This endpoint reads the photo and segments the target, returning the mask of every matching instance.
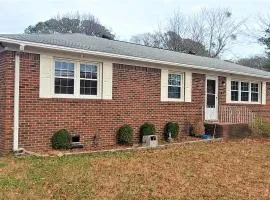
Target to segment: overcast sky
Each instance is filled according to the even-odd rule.
[[[22,33],[27,26],[36,24],[39,21],[43,21],[59,14],[70,12],[90,13],[98,17],[101,23],[111,28],[113,32],[117,35],[117,39],[128,41],[132,35],[157,30],[159,24],[163,25],[168,18],[176,9],[186,14],[191,14],[203,8],[212,8],[214,7],[229,8],[235,18],[239,20],[244,19],[248,19],[249,26],[255,26],[257,22],[256,20],[259,15],[266,14],[270,14],[270,0],[226,0],[222,1],[218,0],[49,0],[45,1],[31,0],[0,0],[0,33]],[[264,53],[264,47],[259,45],[253,40],[248,37],[241,36],[238,40],[238,43],[232,47],[233,48],[222,57],[228,59],[236,59],[240,57],[247,57],[253,55],[259,55]]]

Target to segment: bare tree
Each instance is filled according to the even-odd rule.
[[[211,9],[209,10],[203,9],[201,15],[204,20],[205,18],[204,38],[203,40],[206,47],[211,57],[217,57],[224,52],[226,46],[230,45],[230,43],[236,40],[237,36],[238,32],[239,34],[240,27],[243,23],[243,21],[236,23],[232,18],[232,14],[229,10],[225,9]]]
[[[163,43],[163,37],[160,33],[156,32],[157,33],[149,33],[139,34],[131,37],[130,41],[134,43],[143,45],[151,47],[160,48],[164,48]]]
[[[257,56],[253,56],[255,57],[246,58],[242,58],[237,61],[237,63],[242,65],[250,67],[259,69],[264,70],[269,70],[269,68],[267,68],[268,59],[265,57]]]
[[[192,16],[188,16],[184,15],[180,12],[176,12],[171,16],[167,22],[167,26],[163,30],[161,34],[154,34],[148,33],[147,35],[141,34],[140,44],[145,44],[153,47],[153,41],[159,44],[158,47],[166,48],[171,50],[184,52],[188,50],[185,48],[192,49],[198,55],[213,57],[219,57],[224,51],[228,50],[230,45],[237,39],[237,34],[238,34],[243,23],[243,21],[237,23],[232,17],[232,13],[227,9],[202,9],[200,12],[196,13]],[[182,43],[186,40],[190,46],[189,46]]]

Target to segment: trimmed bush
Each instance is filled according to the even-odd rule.
[[[131,126],[127,125],[124,125],[118,129],[117,134],[117,140],[119,144],[132,144],[133,134],[133,128],[132,130]]]
[[[72,138],[70,134],[67,130],[63,129],[62,129],[58,131],[54,133],[54,134],[51,139],[52,147],[55,149],[70,149],[71,147],[71,142]]]
[[[194,136],[200,136],[204,134],[205,133],[205,129],[204,124],[203,122],[198,120],[198,122],[197,120],[193,126],[192,125],[191,134],[189,135]]]
[[[165,126],[164,131],[165,139],[168,139],[169,137],[169,133],[171,133],[171,137],[174,138],[178,136],[179,132],[179,124],[176,122],[168,122]]]
[[[142,126],[141,124],[140,131],[141,140],[143,136],[148,135],[154,135],[156,134],[156,130],[154,125],[151,123],[144,123]]]

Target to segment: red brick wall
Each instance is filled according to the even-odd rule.
[[[13,124],[13,107],[14,85],[14,74],[15,56],[15,52],[9,52],[5,51],[5,52],[0,53],[0,153],[4,152],[4,150],[8,149],[12,149],[13,134],[12,130]]]
[[[164,126],[167,121],[178,121],[181,126],[181,135],[185,134],[183,125],[186,120],[191,121],[202,119],[202,108],[204,105],[205,79],[205,75],[193,73],[192,92],[192,103],[178,102],[160,102],[160,87],[161,71],[157,69],[134,66],[130,66],[119,64],[114,64],[113,69],[113,100],[107,100],[67,99],[52,98],[52,99],[39,98],[39,55],[34,54],[22,53],[20,56],[20,104],[19,147],[23,147],[29,150],[36,151],[44,150],[50,148],[50,139],[53,133],[58,130],[64,128],[81,136],[81,140],[86,147],[108,146],[116,144],[115,134],[117,129],[124,124],[129,124],[133,127],[135,134],[134,143],[138,142],[140,125],[146,122],[151,122],[155,124],[157,131],[161,139]],[[12,150],[13,103],[14,81],[14,60],[15,54],[11,52],[0,53],[0,84],[0,97],[1,105],[0,116],[0,149]],[[220,104],[225,104],[225,85],[221,82],[226,79],[219,76],[219,100]],[[269,115],[269,105],[266,106],[258,105],[256,106],[249,106],[253,109],[264,110]],[[270,84],[267,85],[268,94],[270,90]],[[270,102],[270,95],[268,95],[267,103]],[[96,134],[97,140],[93,141]]]
[[[133,128],[136,134],[133,142],[138,142],[139,134],[139,126],[145,122],[151,122],[155,124],[158,134],[162,135],[164,126],[167,121],[178,121],[183,129],[183,124],[185,120],[190,120],[201,119],[201,109],[204,103],[204,75],[198,74],[193,74],[193,86],[192,103],[188,103],[160,102],[160,87],[161,71],[156,69],[116,64],[113,67],[113,100],[62,99],[39,99],[39,55],[23,53],[21,56],[20,81],[20,112],[19,147],[23,147],[29,150],[37,150],[48,149],[50,146],[50,139],[53,133],[58,130],[64,128],[75,133],[79,134],[84,145],[90,147],[95,146],[93,140],[95,133],[98,139],[96,141],[97,146],[107,146],[116,144],[115,134],[116,130],[123,124],[130,124]]]

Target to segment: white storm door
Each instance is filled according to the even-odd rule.
[[[205,89],[206,94],[205,95],[205,120],[213,121],[217,121],[218,119],[218,77],[207,76],[206,78]]]

